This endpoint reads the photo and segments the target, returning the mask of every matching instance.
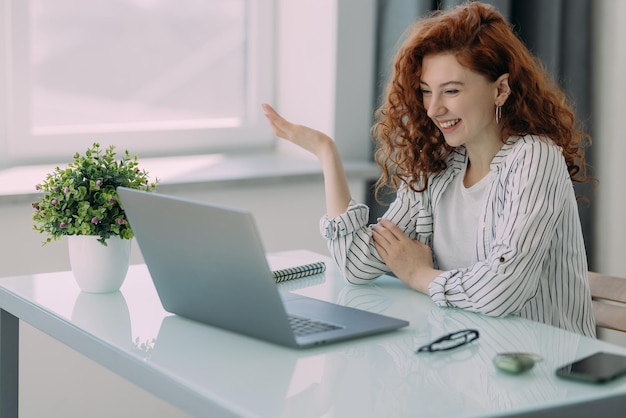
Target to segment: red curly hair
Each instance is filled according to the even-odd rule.
[[[516,35],[503,16],[491,6],[476,2],[469,2],[445,12],[437,11],[418,21],[411,27],[407,37],[396,56],[393,74],[387,87],[384,101],[376,112],[376,121],[371,131],[377,146],[374,158],[383,171],[376,185],[376,196],[385,185],[397,189],[403,182],[416,191],[424,191],[428,186],[428,176],[446,169],[446,159],[453,149],[445,143],[443,135],[427,115],[420,89],[423,57],[430,54],[452,53],[462,66],[482,75],[492,82],[508,72],[511,95],[502,107],[500,123],[503,144],[511,136],[530,134],[545,136],[561,147],[572,181],[587,182],[583,143],[590,137],[576,128],[576,119],[564,93],[551,79],[539,60],[535,58]]]

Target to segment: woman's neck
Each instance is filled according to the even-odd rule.
[[[478,147],[466,146],[468,158],[468,162],[465,175],[463,182],[465,187],[470,187],[475,184],[487,175],[490,171],[491,162],[502,146],[502,142],[498,140],[498,142],[492,142],[488,144],[482,144]]]

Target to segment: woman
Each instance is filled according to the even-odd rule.
[[[516,315],[595,337],[595,326],[588,283],[586,255],[572,181],[586,181],[583,141],[587,136],[575,128],[576,119],[563,94],[509,27],[504,18],[490,6],[473,1],[446,12],[437,12],[417,22],[396,57],[394,71],[372,131],[378,146],[375,157],[383,171],[376,190],[388,184],[397,190],[396,198],[378,224],[367,226],[368,208],[352,200],[338,152],[333,140],[321,132],[288,122],[267,104],[263,108],[276,134],[314,153],[323,165],[327,211],[320,224],[332,254],[348,281],[362,285],[389,271],[412,288],[429,295],[438,306],[456,307],[493,316]]]

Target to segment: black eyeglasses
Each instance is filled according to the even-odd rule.
[[[467,329],[448,334],[436,340],[429,344],[423,346],[416,350],[416,353],[425,352],[434,352],[450,350],[467,344],[479,338],[479,332],[474,329]]]

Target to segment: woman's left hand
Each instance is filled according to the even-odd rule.
[[[375,246],[380,255],[391,270],[397,277],[409,286],[421,292],[428,294],[428,284],[441,272],[434,269],[432,258],[432,253],[430,247],[416,240],[411,239],[395,224],[382,218],[376,225],[372,226],[373,240]]]

